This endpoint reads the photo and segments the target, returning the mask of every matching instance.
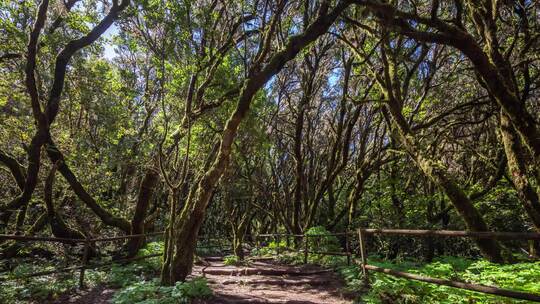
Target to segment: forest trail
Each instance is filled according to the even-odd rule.
[[[213,291],[213,297],[206,300],[194,300],[195,304],[219,304],[248,303],[252,304],[265,303],[310,304],[352,304],[351,295],[343,292],[343,284],[341,280],[332,270],[313,265],[292,266],[279,264],[272,259],[259,259],[251,261],[248,266],[229,266],[224,264],[221,257],[204,258],[204,265],[195,265],[191,277],[206,277],[208,284]],[[116,290],[102,286],[98,286],[93,288],[76,292],[67,293],[55,300],[44,303],[59,304],[69,303],[86,304],[109,304]]]
[[[353,303],[342,291],[343,284],[334,272],[314,265],[298,266],[281,265],[269,260],[260,260],[252,262],[247,266],[228,266],[218,259],[209,259],[204,266],[196,266],[193,271],[194,276],[205,276],[214,292],[214,297],[204,303],[228,304],[237,303],[278,303],[301,304],[332,304]]]

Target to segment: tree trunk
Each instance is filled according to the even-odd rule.
[[[105,209],[99,204],[95,200],[86,190],[66,163],[63,155],[56,147],[50,138],[49,139],[47,150],[47,154],[52,163],[57,164],[58,171],[61,173],[79,199],[85,203],[101,220],[104,224],[119,228],[127,234],[130,232],[131,228],[130,223],[122,217],[116,216]]]
[[[41,160],[41,148],[46,141],[46,135],[40,130],[38,130],[32,140],[28,152],[28,165],[24,187],[22,193],[8,203],[4,207],[0,209],[0,225],[7,225],[14,209],[24,209],[30,200],[37,184]]]
[[[84,234],[80,231],[67,226],[60,214],[54,206],[53,197],[53,188],[57,165],[55,164],[52,168],[45,182],[44,187],[44,201],[46,206],[48,219],[50,226],[52,232],[55,237],[63,238],[82,239],[86,238]],[[76,245],[76,243],[71,243],[72,245]]]
[[[538,195],[529,181],[526,170],[525,157],[518,134],[517,135],[507,116],[502,111],[500,117],[501,131],[501,135],[505,150],[509,170],[512,181],[524,208],[536,229],[536,230],[540,232],[540,204]]]
[[[446,174],[446,170],[432,160],[417,155],[417,162],[422,171],[437,185],[443,190],[465,222],[468,230],[473,231],[489,231],[487,225],[478,211],[468,197],[458,185]],[[501,249],[497,241],[487,239],[477,239],[475,241],[483,255],[492,262],[501,263],[505,261],[501,253]]]
[[[7,259],[12,258],[18,255],[19,251],[24,248],[25,242],[10,241],[2,246],[2,250],[0,252],[0,259]],[[32,236],[44,229],[48,221],[48,216],[46,211],[40,215],[32,226],[25,232],[24,236]]]
[[[207,207],[215,187],[223,174],[229,162],[233,142],[240,124],[249,110],[253,97],[274,75],[280,71],[287,62],[295,57],[301,50],[327,31],[344,9],[352,3],[345,1],[337,4],[335,8],[329,12],[321,12],[316,19],[302,34],[291,37],[283,49],[271,56],[264,67],[256,66],[250,69],[248,78],[244,83],[235,109],[224,128],[218,153],[214,162],[201,179],[192,189],[179,217],[173,225],[170,236],[174,238],[169,241],[169,246],[174,245],[171,249],[172,254],[163,267],[162,284],[171,285],[178,281],[184,281],[187,275],[191,272],[198,233],[204,219]]]
[[[539,196],[530,183],[527,174],[526,164],[524,152],[519,137],[507,116],[501,110],[500,119],[500,125],[501,135],[505,150],[510,176],[519,198],[524,208],[535,228],[537,232],[540,232],[540,205]],[[531,249],[536,252],[540,252],[540,242],[536,241],[531,241]]]
[[[468,230],[473,231],[489,231],[487,226],[482,217],[469,198],[453,179],[449,177],[443,165],[435,161],[422,153],[420,148],[417,147],[414,138],[406,121],[402,115],[398,105],[391,99],[388,91],[384,91],[385,95],[390,101],[387,106],[394,122],[393,124],[393,136],[401,143],[423,173],[436,185],[441,188],[452,203],[464,221]],[[501,248],[496,240],[484,239],[477,239],[475,241],[483,256],[493,262],[500,263],[505,262],[501,252]],[[389,112],[385,110],[386,115]]]
[[[161,280],[162,284],[167,285],[172,285],[178,281],[184,281],[187,276],[191,273],[198,234],[204,218],[205,210],[211,195],[212,190],[201,186],[202,180],[194,193],[196,194],[191,193],[179,217],[175,222],[170,229],[167,242],[167,247],[168,257],[167,255],[162,269]]]
[[[294,234],[302,234],[301,213],[301,209],[303,197],[304,183],[304,173],[303,164],[302,145],[304,116],[305,108],[306,108],[305,103],[307,103],[307,98],[303,97],[300,101],[297,108],[297,116],[295,124],[294,149],[295,171],[295,187],[293,205],[293,211],[292,228]]]
[[[245,234],[245,227],[242,227],[242,225],[237,229],[233,229],[233,249],[234,255],[238,257],[239,260],[244,260],[245,256],[244,250],[243,249],[243,245]]]
[[[154,191],[159,179],[159,175],[155,168],[151,167],[146,170],[145,175],[140,185],[137,203],[132,221],[131,222],[131,235],[144,234],[145,232],[144,226],[147,213]],[[145,237],[141,237],[139,238],[130,238],[126,246],[127,248],[127,257],[130,258],[135,256],[140,248],[144,245]]]

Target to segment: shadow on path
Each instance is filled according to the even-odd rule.
[[[276,264],[271,261],[256,261],[247,266],[225,266],[222,261],[212,259],[204,266],[195,266],[192,276],[205,276],[214,292],[214,298],[200,303],[220,303],[224,304],[235,303],[277,303],[300,304],[330,304],[353,303],[342,291],[343,283],[335,273],[314,265],[294,266]]]

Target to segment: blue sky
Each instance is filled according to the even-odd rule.
[[[108,59],[113,59],[116,55],[115,51],[115,47],[110,43],[105,44],[104,57]],[[104,34],[103,37],[108,40],[109,40],[115,35],[118,33],[118,27],[113,23],[109,28]]]

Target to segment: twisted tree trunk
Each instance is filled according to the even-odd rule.
[[[156,169],[151,167],[146,170],[145,175],[140,185],[138,197],[134,215],[131,221],[131,228],[130,235],[145,234],[145,221],[152,197],[156,186],[159,180],[159,175]],[[130,238],[126,246],[127,248],[127,257],[130,258],[135,256],[140,248],[144,245],[145,237],[140,237],[138,238]]]
[[[254,95],[265,85],[268,80],[282,69],[286,62],[294,58],[304,48],[326,32],[343,10],[350,5],[350,1],[342,1],[330,12],[322,11],[311,25],[301,34],[290,38],[284,49],[271,56],[264,67],[254,66],[250,71],[248,78],[244,83],[235,109],[224,128],[218,153],[214,162],[190,193],[182,211],[174,223],[170,236],[174,238],[169,244],[172,253],[164,265],[162,275],[162,284],[169,285],[173,284],[177,281],[184,281],[187,275],[191,272],[198,233],[204,219],[207,207],[217,183],[224,172],[229,162],[233,142],[240,124],[249,110]]]

